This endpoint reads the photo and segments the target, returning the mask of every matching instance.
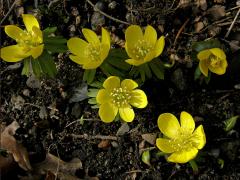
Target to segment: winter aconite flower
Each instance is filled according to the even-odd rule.
[[[224,74],[228,65],[224,51],[218,48],[211,48],[213,49],[208,49],[200,51],[197,55],[197,58],[200,60],[199,65],[200,71],[206,76],[208,76],[208,69],[212,72],[217,74],[220,75]]]
[[[24,59],[25,58],[31,56],[35,59],[39,57],[42,54],[44,46],[42,43],[43,43],[43,36],[39,24],[37,20],[33,15],[27,14],[22,14],[23,21],[25,25],[26,29],[27,30],[22,30],[22,29],[14,25],[9,25],[5,26],[5,31],[8,36],[14,39],[17,43],[16,45],[7,46],[2,48],[0,53],[3,60],[9,62],[17,62]]]
[[[126,29],[125,36],[126,41],[125,46],[126,51],[128,55],[131,59],[126,60],[126,62],[132,65],[137,66],[138,66],[147,62],[148,62],[157,57],[162,53],[165,43],[164,36],[161,36],[158,40],[157,37],[157,33],[155,29],[152,26],[148,25],[145,30],[145,31],[144,35],[143,33],[140,26],[135,25],[131,25]]]
[[[121,82],[120,81],[119,77],[114,76],[110,76],[104,81],[103,85],[104,89],[99,90],[99,91],[96,98],[98,104],[100,104],[99,113],[99,115],[102,121],[106,123],[109,123],[113,121],[118,113],[118,111],[121,118],[121,119],[127,122],[132,122],[134,118],[135,115],[133,110],[131,106],[137,107],[138,108],[142,108],[146,107],[148,102],[147,99],[146,95],[143,90],[137,89],[138,85],[135,81],[134,81],[130,79],[126,79]]]
[[[69,56],[71,60],[78,64],[82,65],[83,70],[84,69],[95,69],[101,65],[108,55],[110,48],[110,37],[109,33],[106,29],[102,28],[102,33],[101,42],[99,39],[96,33],[94,31],[85,28],[81,30],[84,36],[88,42],[79,38],[75,37],[68,40],[67,45],[72,54],[72,55]]]
[[[203,127],[202,125],[198,126],[199,127],[195,129],[195,123],[192,117],[189,113],[182,111],[180,117],[180,125],[177,119],[173,114],[169,113],[164,113],[159,116],[158,121],[158,126],[161,131],[166,137],[157,139],[156,142],[157,147],[163,152],[166,153],[170,153],[172,154],[168,156],[167,160],[171,162],[180,163],[185,163],[193,159],[194,159],[198,152],[198,150],[203,148],[206,142],[206,139]]]

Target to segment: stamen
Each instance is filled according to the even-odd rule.
[[[101,61],[100,55],[101,51],[101,46],[97,45],[89,44],[86,51],[85,52],[86,57],[88,57],[93,61]]]
[[[209,62],[210,66],[211,66],[215,68],[220,66],[221,65],[221,61],[218,57],[214,55],[210,55],[209,60]]]
[[[134,54],[136,59],[139,60],[144,59],[144,58],[153,48],[153,47],[150,43],[143,39],[144,40],[138,40],[133,49],[132,50],[133,54]]]
[[[118,107],[118,108],[122,107],[126,107],[129,103],[129,101],[131,98],[130,92],[128,91],[126,87],[120,87],[118,88],[114,88],[110,94],[112,101],[112,103]]]

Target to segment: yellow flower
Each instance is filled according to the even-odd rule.
[[[195,123],[192,117],[189,113],[183,111],[180,116],[180,120],[181,126],[179,123],[177,119],[173,114],[169,113],[164,113],[159,116],[158,121],[158,126],[161,131],[166,137],[167,138],[159,138],[155,141],[157,146],[162,152],[167,153],[171,153],[171,154],[167,159],[168,161],[178,163],[185,163],[193,159],[194,159],[198,152],[198,150],[203,148],[206,142],[206,139],[203,127],[202,125],[198,126],[195,131]]]
[[[102,28],[102,33],[101,42],[95,32],[89,29],[84,28],[83,30],[82,28],[82,32],[84,36],[88,42],[85,41],[79,38],[74,37],[68,40],[67,45],[72,54],[72,55],[69,56],[72,61],[83,66],[82,68],[85,69],[95,69],[101,65],[108,55],[110,48],[110,37],[109,33],[106,29]]]
[[[132,65],[137,66],[138,66],[147,62],[148,62],[157,57],[162,53],[165,43],[164,36],[161,36],[157,41],[157,33],[155,29],[152,26],[148,25],[145,30],[145,31],[144,35],[140,27],[140,26],[135,25],[131,25],[126,29],[125,36],[126,41],[125,46],[126,51],[128,55],[131,59],[126,60],[126,62]]]
[[[115,118],[118,112],[119,112],[121,119],[127,122],[132,122],[134,118],[135,115],[131,105],[138,108],[142,108],[146,107],[148,102],[146,94],[142,90],[138,89],[137,90],[138,84],[134,81],[130,79],[126,79],[121,82],[120,81],[119,77],[114,76],[110,76],[104,81],[103,86],[106,89],[101,89],[98,93],[96,99],[97,101],[100,105],[99,111],[99,115],[102,121],[106,123],[108,123],[112,122]]]
[[[5,26],[5,31],[8,36],[14,39],[17,43],[16,45],[7,46],[2,48],[0,53],[3,60],[9,62],[16,62],[20,61],[25,58],[31,56],[35,59],[39,57],[42,54],[44,46],[42,43],[43,43],[43,37],[42,32],[40,29],[39,24],[37,20],[33,15],[27,14],[22,14],[23,21],[25,25],[26,29],[27,30],[22,30],[22,29],[14,25],[9,25]]]
[[[200,51],[197,55],[197,58],[200,60],[199,65],[200,70],[207,78],[208,74],[208,69],[212,72],[217,74],[220,75],[224,74],[228,65],[224,51],[218,48],[211,48],[213,49],[208,49]]]

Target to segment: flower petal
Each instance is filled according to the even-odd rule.
[[[105,104],[101,104],[99,110],[99,115],[102,121],[106,123],[108,123],[112,122],[115,118],[117,114],[118,110],[117,107],[116,107],[113,105],[109,103],[103,103]]]
[[[94,69],[98,68],[101,64],[103,62],[99,61],[95,61],[97,62],[89,62],[85,64],[84,63],[82,68],[85,69]]]
[[[160,54],[161,56],[161,54],[163,51],[165,44],[165,38],[166,37],[162,36],[157,40],[155,47],[155,51],[156,53],[155,57],[158,57]]]
[[[163,138],[157,138],[156,143],[156,145],[162,152],[167,153],[173,153],[175,151],[171,143],[171,140]]]
[[[147,106],[148,102],[147,97],[144,91],[143,91],[139,89],[135,89],[137,90],[133,90],[131,93],[131,98],[129,102],[132,106],[139,108],[145,108]]]
[[[219,75],[221,75],[225,73],[226,71],[226,67],[228,66],[227,61],[226,59],[222,59],[221,61],[221,65],[218,67],[213,67],[210,65],[208,66],[210,67],[208,67],[210,71]]]
[[[124,61],[131,65],[138,66],[145,63],[144,60],[138,60],[132,59],[128,59]]]
[[[183,130],[185,131],[189,131],[189,133],[192,133],[194,131],[195,127],[195,123],[193,117],[188,113],[184,111],[182,113],[181,111],[180,118],[181,128],[185,129]]]
[[[86,58],[82,58],[78,56],[73,55],[69,55],[69,58],[74,62],[81,65],[86,64],[89,60]]]
[[[128,44],[129,43],[125,42],[125,49],[127,53],[130,58],[135,58],[135,55],[128,46]]]
[[[156,54],[156,52],[155,51],[151,51],[145,56],[144,61],[144,62],[148,62],[154,59]]]
[[[134,47],[134,45],[139,41],[137,40],[142,40],[143,38],[143,33],[140,26],[136,25],[130,25],[126,30],[125,35],[125,39],[128,44],[129,49],[130,48]]]
[[[195,158],[198,152],[197,148],[191,148],[190,150],[186,151],[175,152],[170,155],[167,159],[169,162],[180,163],[186,163]]]
[[[42,45],[40,45],[31,49],[31,54],[34,59],[38,58],[42,53],[44,48],[44,47],[43,43]]]
[[[100,41],[96,33],[93,31],[89,29],[85,28],[83,28],[82,31],[83,34],[86,39],[89,43],[99,45],[100,43]]]
[[[119,112],[121,119],[127,122],[132,122],[134,120],[135,114],[132,108],[126,107],[128,108],[119,108]]]
[[[107,57],[109,53],[110,47],[107,46],[109,45],[103,44],[101,46],[101,52],[100,57],[102,61],[103,62]]]
[[[214,48],[210,49],[210,52],[216,56],[217,57],[221,59],[226,59],[226,56],[223,50],[219,48]]]
[[[35,42],[42,43],[43,41],[43,33],[42,32],[38,27],[34,26],[32,29],[32,30],[34,33],[36,37],[34,38],[36,38],[35,41]]]
[[[24,31],[20,28],[14,25],[6,25],[5,27],[5,31],[8,36],[15,40],[17,40],[21,39],[22,36],[20,36],[24,34]]]
[[[87,42],[79,38],[73,37],[75,38],[71,38],[67,41],[67,45],[69,49],[71,52],[72,53],[75,55],[79,56],[80,57],[87,57],[84,54],[84,52],[87,48],[88,44]]]
[[[199,68],[203,75],[207,77],[208,75],[208,70],[207,59],[203,59],[199,61]]]
[[[211,50],[210,52],[209,49],[204,50],[201,51],[197,54],[197,58],[201,61],[201,60],[205,60],[208,59],[211,54]]]
[[[13,45],[9,46],[1,48],[0,53],[1,57],[4,61],[11,62],[16,62],[20,61],[25,58],[31,55],[30,54],[30,53],[25,51],[24,48],[17,45]]]
[[[110,49],[110,45],[111,41],[109,32],[104,28],[102,26],[102,37],[101,41],[102,39],[102,44],[106,44],[108,48],[109,49]]]
[[[97,103],[101,104],[106,103],[111,101],[111,99],[108,92],[106,92],[108,91],[104,89],[100,89],[98,92],[97,97],[96,95],[96,99]]]
[[[121,87],[126,87],[128,91],[129,90],[132,90],[138,87],[138,84],[136,82],[131,79],[124,79],[121,83]]]
[[[119,88],[120,86],[120,78],[116,76],[111,76],[109,77],[104,81],[103,86],[105,88],[108,90],[110,90],[110,91],[114,88]]]
[[[197,149],[201,149],[205,146],[206,142],[206,136],[202,125],[198,126],[196,130],[195,130],[193,134],[193,138],[191,139],[195,144],[196,142],[196,147]]]
[[[33,27],[35,26],[40,29],[40,28],[39,24],[37,20],[33,15],[29,14],[22,14],[23,21],[28,32],[31,32]]]
[[[180,130],[180,125],[177,119],[173,114],[169,113],[165,113],[161,114],[158,118],[158,126],[162,133],[166,136],[170,138],[175,138],[178,134],[179,128]]]
[[[156,31],[152,26],[148,25],[145,30],[144,37],[144,39],[152,45],[154,46],[156,44],[157,38],[157,32]]]

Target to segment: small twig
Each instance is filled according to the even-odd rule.
[[[154,149],[156,149],[156,147],[150,147],[146,148],[140,150],[143,152],[146,151],[150,151]]]
[[[13,9],[15,5],[18,1],[19,0],[15,0],[7,13],[3,18],[0,23],[1,26],[2,24],[6,19],[9,15]]]
[[[225,37],[226,39],[229,35],[238,17],[240,13],[240,7],[232,23],[229,28],[227,33],[226,33]]]
[[[226,11],[227,12],[229,12],[236,9],[240,8],[240,6],[236,6]]]
[[[105,13],[99,9],[95,7],[95,6],[90,0],[86,0],[86,2],[92,6],[94,10],[94,11],[98,12],[106,17],[115,21],[121,23],[128,25],[129,25],[131,24],[126,22],[113,17]]]
[[[79,119],[72,122],[66,125],[65,128],[69,127],[70,126],[75,123],[83,121],[100,121],[100,119],[86,119],[82,118],[84,119]]]
[[[181,27],[178,32],[176,36],[174,41],[173,46],[175,46],[178,39],[183,30],[189,21],[191,19],[188,18]]]
[[[72,136],[74,138],[87,139],[85,140],[94,139],[109,140],[117,141],[118,139],[118,137],[114,136],[110,136],[100,135],[96,135],[94,136],[85,134],[81,135],[72,134],[69,136]]]

